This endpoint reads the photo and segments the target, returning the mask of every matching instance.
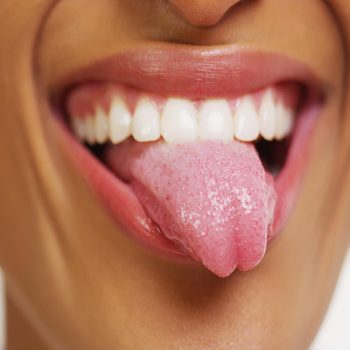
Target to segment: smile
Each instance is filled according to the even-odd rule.
[[[175,45],[157,44],[117,55],[96,63],[73,74],[64,82],[54,101],[59,107],[59,118],[66,149],[103,204],[123,230],[154,251],[176,259],[198,261],[219,277],[227,277],[237,268],[242,271],[251,270],[263,260],[269,242],[279,234],[290,216],[308,163],[308,150],[324,96],[322,84],[306,66],[279,55],[225,47],[213,49],[179,48]]]

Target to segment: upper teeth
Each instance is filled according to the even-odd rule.
[[[202,139],[209,139],[227,141],[233,140],[232,139],[235,134],[234,131],[234,120],[232,116],[232,113],[228,104],[226,100],[210,100],[204,102],[200,110],[199,115],[199,137]]]
[[[130,136],[131,134],[132,117],[126,105],[123,100],[119,96],[112,101],[109,116],[109,122],[110,120],[109,129],[109,138],[113,143],[117,143],[121,142]]]
[[[150,100],[143,97],[137,104],[132,122],[132,134],[136,141],[142,142],[153,141],[157,140],[161,137],[160,124],[160,114],[158,110],[156,105]]]
[[[166,103],[162,114],[161,123],[162,135],[166,142],[184,142],[195,141],[198,136],[198,121],[197,112],[192,102],[184,99],[178,99],[170,98]]]
[[[81,116],[72,116],[71,120],[73,129],[78,138],[91,144],[108,142],[119,143],[131,136],[138,142],[155,141],[162,137],[167,142],[180,143],[194,141],[198,139],[217,140],[227,142],[235,138],[241,141],[249,142],[257,140],[260,136],[267,140],[280,140],[289,135],[293,127],[294,119],[294,111],[281,101],[277,101],[272,90],[268,89],[263,95],[259,107],[251,96],[244,96],[232,108],[226,99],[209,99],[197,104],[199,108],[190,100],[177,98],[169,98],[161,109],[151,98],[141,97],[136,105],[133,117],[122,96],[118,95],[112,98],[108,114],[100,107],[96,108],[95,115]]]

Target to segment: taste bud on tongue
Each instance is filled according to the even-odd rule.
[[[159,227],[164,235],[194,259],[201,262],[205,267],[220,277],[227,277],[237,268],[243,271],[250,270],[260,263],[265,254],[268,238],[272,228],[276,203],[276,194],[272,178],[265,170],[253,145],[237,142],[223,143],[210,141],[182,144],[153,143],[148,145],[136,143],[131,141],[111,148],[107,156],[107,161],[120,176],[128,181],[149,216]]]

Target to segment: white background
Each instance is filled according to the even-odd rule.
[[[329,309],[328,314],[319,334],[310,350],[350,350],[350,252],[345,264],[331,305]],[[3,299],[1,291],[2,287],[2,280],[0,274],[0,349],[3,350],[4,334],[4,314]]]
[[[350,350],[350,251],[346,261],[335,292],[332,303],[328,311],[327,317],[311,350]]]

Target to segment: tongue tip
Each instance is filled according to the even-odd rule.
[[[236,270],[243,272],[247,272],[252,270],[258,266],[262,262],[265,253],[260,256],[256,256],[255,259],[251,259],[244,261],[240,261],[236,258],[226,259],[222,259],[222,261],[214,261],[211,259],[207,261],[201,261],[204,267],[217,276],[221,278],[227,278],[231,276]]]
[[[237,266],[235,266],[231,269],[215,270],[211,270],[207,267],[210,271],[218,277],[221,278],[227,278],[231,276],[235,271],[237,268]]]
[[[235,271],[247,272],[252,270],[258,266],[260,264],[261,260],[249,266],[247,265],[241,265],[236,263],[232,266],[222,266],[224,267],[218,266],[211,266],[207,264],[202,263],[204,267],[214,274],[220,278],[227,278],[231,276]]]

